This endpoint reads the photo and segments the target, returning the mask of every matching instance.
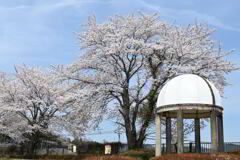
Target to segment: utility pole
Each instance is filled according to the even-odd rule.
[[[118,133],[118,143],[120,143],[120,140],[122,132],[120,126],[118,126],[116,130],[114,131],[117,135]]]
[[[121,136],[122,132],[119,124],[117,128],[114,132],[118,135],[118,146],[119,144],[118,149],[118,153],[120,151],[121,145]]]

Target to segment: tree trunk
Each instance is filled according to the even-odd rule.
[[[36,150],[39,143],[40,137],[39,138],[40,134],[39,136],[38,132],[34,132],[31,136],[29,140],[30,140],[29,153],[30,154],[35,155],[36,154]]]
[[[137,145],[137,137],[135,136],[136,134],[136,130],[134,134],[134,131],[128,128],[129,129],[126,128],[126,133],[127,139],[128,149],[130,150],[139,148]],[[128,133],[127,131],[128,130]]]
[[[128,149],[134,149],[143,148],[143,144],[146,138],[146,133],[148,126],[149,128],[149,123],[150,123],[153,117],[154,112],[157,99],[156,93],[158,88],[156,84],[153,84],[152,87],[151,91],[149,92],[147,100],[148,100],[148,105],[144,109],[144,113],[143,122],[140,128],[139,134],[138,132],[137,134],[136,127],[136,121],[135,121],[137,114],[135,116],[133,113],[132,122],[132,124],[130,121],[129,114],[128,112],[127,118],[127,122],[125,116],[125,126],[127,139],[128,145]],[[138,113],[138,111],[135,112]]]
[[[35,153],[36,147],[36,146],[35,142],[31,142],[30,149],[30,154],[31,154],[35,155],[36,151]]]

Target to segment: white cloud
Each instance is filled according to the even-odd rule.
[[[174,20],[183,21],[189,23],[189,20],[197,20],[223,29],[231,31],[240,32],[240,28],[234,27],[224,23],[219,19],[213,16],[211,16],[206,14],[200,13],[196,11],[187,9],[187,10],[180,9],[176,9],[161,7],[154,4],[151,4],[143,0],[138,0],[141,5],[146,7],[150,9],[159,13],[160,13],[160,16],[166,17],[171,19]]]
[[[64,8],[70,6],[79,6],[83,4],[104,3],[102,2],[104,1],[96,0],[59,0],[52,3],[52,1],[43,1],[46,3],[38,3],[28,4],[24,4],[13,6],[0,6],[0,10],[6,10],[4,11],[11,10],[28,9],[32,8],[35,9],[43,10],[48,9],[59,9]]]
[[[120,14],[124,13],[135,12],[139,10],[154,12],[158,12],[161,16],[173,21],[177,20],[177,23],[189,23],[189,21],[197,19],[202,22],[229,30],[240,32],[240,29],[223,23],[215,17],[200,13],[193,10],[185,10],[175,9],[159,6],[143,0],[96,0],[38,0],[32,1],[35,3],[24,4],[24,3],[8,6],[0,6],[0,51],[1,59],[17,56],[25,57],[30,56],[39,57],[49,59],[57,57],[55,56],[67,52],[78,52],[77,49],[74,37],[73,32],[78,30],[78,25],[82,24],[85,18],[87,18],[88,14],[95,13],[98,19],[105,21],[107,16],[111,16],[120,12]]]

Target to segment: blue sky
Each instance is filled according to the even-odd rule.
[[[239,65],[240,59],[240,1],[236,0],[231,0],[227,1],[223,0],[186,0],[182,1],[176,0],[82,0],[0,0],[0,70],[11,72],[14,64],[25,64],[31,66],[37,65],[46,66],[53,64],[67,64],[72,62],[76,57],[76,55],[82,53],[78,49],[78,45],[73,32],[81,31],[81,24],[85,23],[89,15],[95,14],[98,22],[102,22],[106,20],[110,17],[116,14],[122,14],[135,13],[138,11],[149,13],[159,13],[161,19],[166,20],[181,25],[185,25],[189,23],[201,22],[207,24],[217,30],[212,39],[222,42],[225,50],[236,49],[233,55],[227,59],[233,61]],[[224,97],[224,133],[226,141],[240,141],[240,128],[238,124],[240,120],[240,72],[238,71],[226,76],[229,81],[232,85],[226,87]],[[105,134],[100,136],[89,136],[88,138],[100,141],[117,141],[117,134]],[[112,122],[108,121],[102,124],[103,131],[115,130]],[[204,129],[202,136],[202,140],[209,140],[209,129]],[[125,140],[124,135],[121,140]]]

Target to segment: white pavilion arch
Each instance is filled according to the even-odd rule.
[[[183,119],[194,119],[195,127],[195,132],[196,152],[201,153],[200,125],[200,118],[210,118],[211,128],[211,151],[212,153],[224,151],[223,119],[223,107],[221,102],[221,98],[219,92],[215,86],[211,82],[204,78],[197,75],[191,74],[184,74],[174,78],[170,80],[164,85],[159,94],[157,103],[156,116],[156,156],[161,156],[161,128],[160,126],[162,117],[166,118],[166,148],[167,154],[171,152],[171,118],[177,118],[177,153],[183,153],[184,146],[183,125]]]

